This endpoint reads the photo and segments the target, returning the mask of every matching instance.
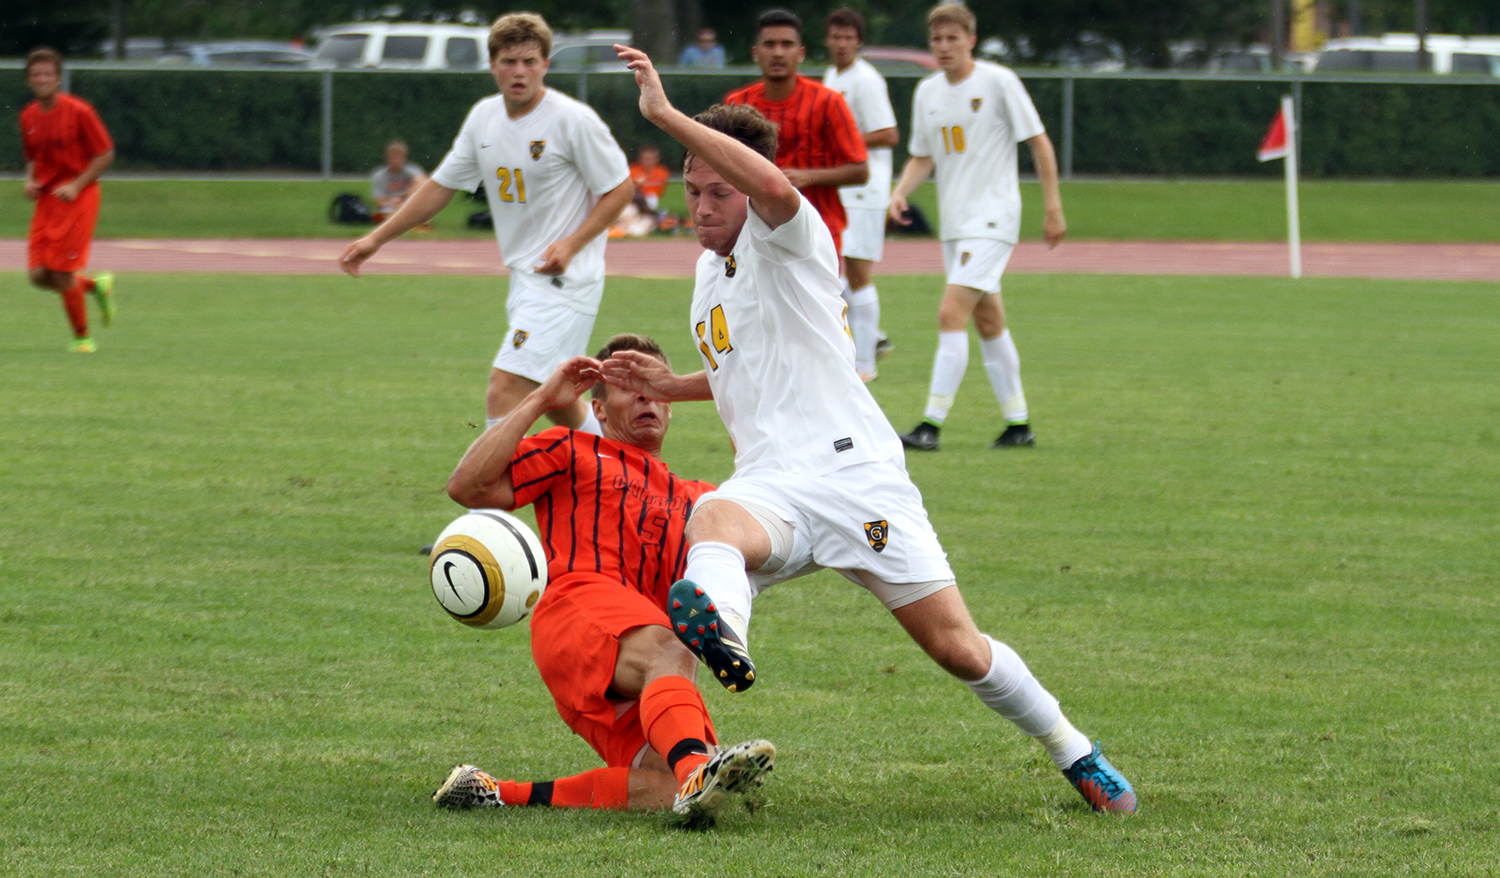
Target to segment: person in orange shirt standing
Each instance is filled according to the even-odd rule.
[[[778,145],[775,162],[792,184],[808,198],[832,233],[836,250],[841,253],[841,236],[848,220],[839,195],[839,187],[864,184],[870,177],[864,138],[846,102],[838,92],[797,73],[798,65],[806,59],[801,20],[789,10],[770,10],[759,18],[752,54],[763,74],[762,80],[726,95],[725,104],[749,104],[778,127]]]
[[[20,117],[25,161],[25,194],[36,203],[28,244],[29,279],[35,286],[59,292],[75,336],[71,351],[91,354],[97,349],[89,331],[84,295],[91,292],[98,301],[103,325],[109,326],[114,319],[113,277],[105,272],[92,279],[80,273],[86,265],[99,209],[100,195],[97,179],[114,159],[113,141],[90,103],[61,91],[62,56],[51,48],[39,47],[27,54],[26,79],[36,99],[23,109]]]

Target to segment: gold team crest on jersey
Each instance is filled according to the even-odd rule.
[[[519,349],[525,344],[529,337],[529,333],[524,330],[517,330],[513,333],[512,342],[514,349]]]
[[[882,552],[886,546],[888,535],[888,520],[878,520],[864,523],[864,528],[869,543],[876,553]]]
[[[978,112],[982,104],[983,98],[973,98],[970,103],[973,111]]]
[[[543,153],[545,146],[545,140],[539,140],[530,142],[530,154],[533,160],[539,160]]]
[[[737,265],[733,253],[725,259],[725,276],[731,278],[735,276]]]
[[[960,254],[960,266],[966,266],[971,257],[971,252],[965,251]]]

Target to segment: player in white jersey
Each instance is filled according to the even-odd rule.
[[[971,56],[976,41],[974,14],[963,5],[938,6],[928,14],[929,44],[942,70],[923,80],[914,93],[910,156],[891,198],[890,215],[903,222],[908,196],[936,170],[942,245],[947,279],[939,314],[940,332],[924,420],[901,439],[909,449],[938,450],[940,428],[952,407],[968,363],[968,323],[972,319],[980,335],[984,366],[1007,425],[993,444],[998,448],[1032,446],[1036,443],[1020,378],[1019,357],[1007,325],[1000,292],[1002,274],[1020,233],[1020,199],[1017,168],[1017,146],[1024,141],[1031,151],[1046,203],[1044,236],[1050,248],[1058,245],[1066,234],[1054,148],[1021,81],[1009,69]]]
[[[852,341],[840,316],[843,306],[833,239],[813,207],[775,166],[776,128],[750,106],[715,106],[692,120],[671,106],[650,60],[639,50],[616,46],[640,84],[642,114],[685,146],[684,182],[697,236],[707,251],[699,260],[690,321],[705,370],[682,377],[654,358],[621,351],[600,365],[604,380],[653,399],[714,399],[735,448],[735,474],[696,505],[688,524],[686,577],[669,592],[669,615],[678,634],[730,691],[742,691],[756,681],[745,638],[754,592],[826,566],[873,591],[920,646],[947,671],[967,682],[981,701],[1041,742],[1074,786],[1097,811],[1134,811],[1136,795],[1126,780],[1067,719],[1012,649],[977,631],[905,467],[899,440],[854,370]]]
[[[841,93],[853,114],[868,152],[869,179],[865,185],[840,188],[840,195],[848,220],[842,246],[845,274],[844,299],[849,306],[848,321],[856,346],[856,369],[866,381],[876,376],[876,360],[889,351],[889,343],[879,331],[880,308],[878,294],[872,279],[873,264],[882,258],[893,166],[892,148],[898,143],[899,134],[885,79],[870,63],[857,55],[864,39],[866,23],[862,14],[843,6],[830,14],[825,25],[825,43],[833,63],[825,72],[822,84]]]
[[[585,353],[603,290],[605,233],[634,195],[627,159],[593,109],[544,85],[552,34],[542,17],[527,12],[502,16],[493,24],[489,40],[491,68],[501,93],[474,105],[443,162],[390,219],[346,249],[340,261],[347,272],[358,277],[360,265],[384,244],[439,212],[458,191],[471,191],[483,182],[501,254],[510,274],[506,308],[509,327],[493,365],[485,404],[490,424],[500,420],[566,360]],[[548,416],[557,424],[599,433],[591,410],[581,402]]]

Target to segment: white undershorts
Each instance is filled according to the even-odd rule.
[[[877,262],[882,259],[886,227],[886,211],[864,208],[850,208],[846,207],[847,225],[841,240],[843,256]]]
[[[586,354],[596,315],[580,312],[547,292],[549,281],[540,276],[511,273],[506,304],[508,329],[493,363],[494,368],[542,383],[556,370],[557,366],[571,357]]]
[[[759,520],[768,511],[791,526],[791,546],[778,545],[778,528],[764,525],[773,539],[773,561],[782,562],[777,570],[772,563],[750,577],[755,595],[775,584],[828,567],[870,590],[889,609],[898,609],[956,583],[944,551],[928,519],[920,493],[907,475],[902,455],[887,460],[855,464],[821,476],[765,471],[736,474],[698,504],[721,501],[737,502]]]
[[[987,238],[967,238],[942,241],[947,284],[968,287],[986,293],[998,293],[1001,288],[1001,278],[1014,247],[1013,243]]]

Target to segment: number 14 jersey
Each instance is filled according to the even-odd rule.
[[[755,214],[753,206],[729,257],[705,251],[698,263],[691,313],[693,342],[698,348],[718,410],[735,447],[735,476],[761,469],[818,476],[857,463],[884,460],[902,453],[900,441],[855,371],[853,343],[846,326],[837,258],[830,232],[804,195],[797,215],[773,230]]]

